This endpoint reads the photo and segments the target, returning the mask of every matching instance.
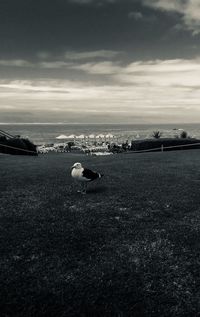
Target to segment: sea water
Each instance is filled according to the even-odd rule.
[[[200,124],[68,124],[64,123],[56,124],[58,123],[52,124],[53,123],[41,124],[36,123],[34,124],[25,123],[21,124],[8,124],[0,124],[0,129],[5,131],[13,135],[19,135],[22,137],[27,137],[36,144],[47,144],[51,143],[60,142],[55,138],[61,134],[68,135],[66,136],[73,134],[77,135],[83,134],[86,136],[92,134],[96,135],[101,134],[105,135],[109,133],[113,134],[119,141],[123,141],[127,140],[130,141],[133,139],[138,139],[151,138],[154,131],[160,131],[163,137],[175,137],[180,135],[183,130],[188,132],[188,135],[191,137],[200,138]]]

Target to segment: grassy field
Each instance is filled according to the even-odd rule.
[[[1,316],[28,316],[105,317],[147,316],[145,317],[200,316],[200,196],[199,192],[200,176],[200,150],[174,152],[114,155],[107,157],[93,157],[71,154],[58,154],[35,157],[0,155],[0,236],[1,242],[0,273],[0,308]],[[87,195],[81,195],[71,186],[70,167],[73,163],[80,161],[86,166],[103,173],[105,177],[94,184],[90,184]]]

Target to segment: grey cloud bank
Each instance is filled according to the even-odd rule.
[[[135,122],[139,123],[168,122],[198,122],[200,113],[199,105],[200,91],[200,61],[199,57],[200,3],[194,0],[177,1],[157,0],[123,0],[85,0],[31,1],[19,0],[17,4],[9,0],[0,4],[0,36],[2,47],[0,54],[0,121],[41,121],[63,120],[67,122],[86,122],[91,120],[97,122]]]

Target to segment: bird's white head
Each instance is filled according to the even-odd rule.
[[[74,164],[71,168],[71,169],[75,168],[76,169],[81,169],[82,167],[81,163],[77,162],[78,163],[74,163]]]

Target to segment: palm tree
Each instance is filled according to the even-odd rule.
[[[162,136],[162,132],[158,131],[153,131],[152,137],[156,139],[158,139]]]
[[[182,131],[180,135],[180,138],[184,139],[188,138],[188,134],[187,131]]]

